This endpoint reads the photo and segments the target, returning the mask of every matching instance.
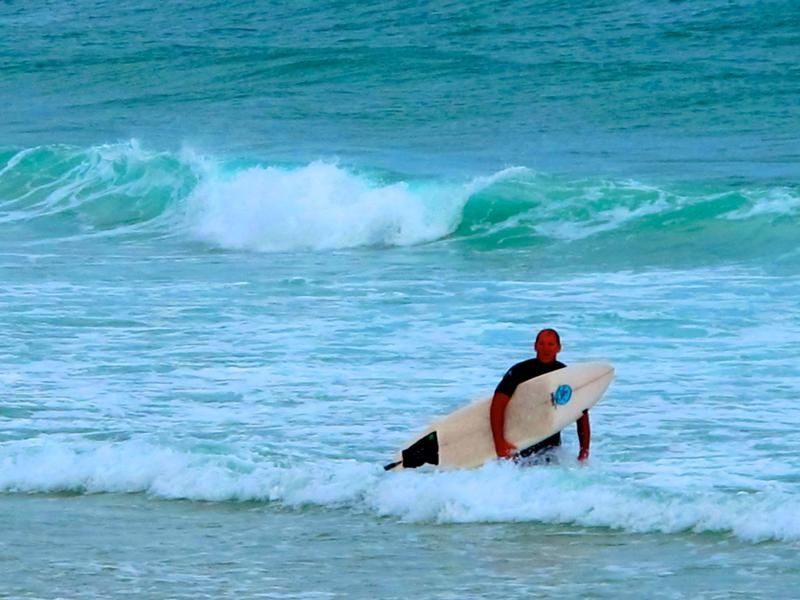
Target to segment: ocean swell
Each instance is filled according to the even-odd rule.
[[[660,184],[597,177],[577,179],[537,173],[521,166],[457,181],[444,178],[417,179],[393,173],[359,169],[324,160],[298,165],[269,164],[253,160],[220,160],[187,150],[177,153],[148,151],[135,141],[83,149],[59,145],[0,153],[0,227],[7,240],[19,239],[40,243],[118,236],[169,237],[227,250],[262,252],[312,251],[366,247],[387,248],[443,243],[483,252],[504,249],[546,248],[567,260],[592,261],[601,255],[605,261],[659,263],[792,257],[797,255],[796,219],[800,213],[800,191],[794,187],[727,187],[711,182]]]

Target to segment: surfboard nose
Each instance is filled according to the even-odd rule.
[[[582,364],[585,369],[587,380],[593,380],[608,376],[609,374],[613,375],[615,369],[611,363],[606,361],[596,361],[592,362]]]
[[[580,387],[589,386],[593,388],[603,384],[607,387],[613,378],[615,373],[615,369],[611,363],[606,361],[595,361],[591,362],[574,365],[580,369],[576,369],[575,377],[571,382],[572,387]]]
[[[611,363],[604,361],[595,361],[597,362],[586,363],[582,366],[584,370],[582,374],[583,382],[583,386],[590,390],[592,394],[599,396],[603,395],[613,379],[615,374],[615,369]]]

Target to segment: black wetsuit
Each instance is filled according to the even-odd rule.
[[[536,357],[516,364],[507,371],[494,392],[499,392],[511,397],[519,384],[533,378],[565,367],[566,365],[557,360],[550,363],[542,363]],[[522,450],[519,454],[523,458],[561,445],[561,436],[559,432],[532,446]]]

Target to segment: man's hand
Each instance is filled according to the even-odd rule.
[[[581,448],[577,459],[579,462],[583,462],[587,460],[589,457],[589,450],[585,448]]]

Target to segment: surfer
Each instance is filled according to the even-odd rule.
[[[538,332],[534,346],[536,357],[516,364],[507,371],[498,385],[491,400],[490,419],[496,454],[502,458],[514,458],[546,455],[561,444],[560,432],[530,447],[520,451],[505,438],[504,428],[506,408],[517,386],[523,382],[544,374],[567,366],[556,359],[561,348],[560,337],[555,329],[546,328]],[[578,460],[582,462],[589,458],[590,438],[590,427],[588,411],[584,411],[576,423],[580,449]],[[545,458],[545,463],[550,461]]]

